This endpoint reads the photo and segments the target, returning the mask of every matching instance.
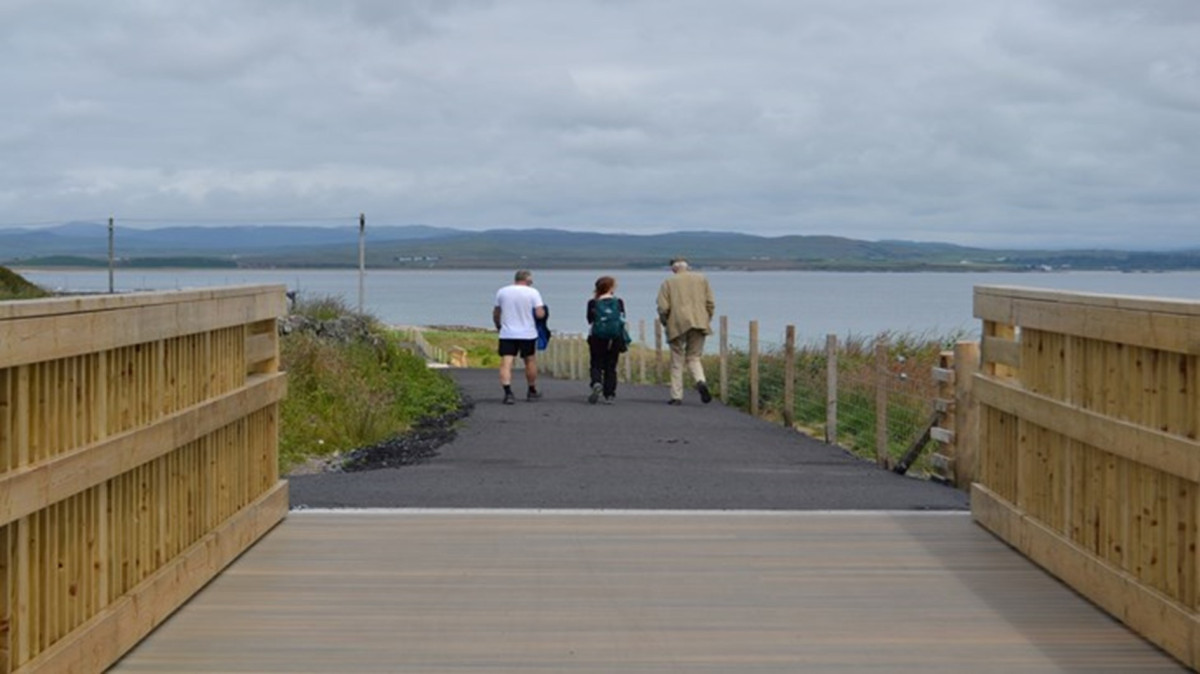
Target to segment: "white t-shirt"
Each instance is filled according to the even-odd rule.
[[[503,339],[537,339],[537,334],[534,313],[535,308],[545,306],[538,290],[530,286],[512,284],[502,288],[496,293],[495,306],[500,308],[501,324],[499,337]]]

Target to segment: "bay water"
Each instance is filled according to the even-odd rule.
[[[731,342],[745,343],[751,320],[758,320],[760,338],[766,349],[783,343],[786,325],[794,325],[799,343],[821,343],[826,335],[869,337],[884,332],[931,336],[960,334],[967,339],[979,335],[979,321],[972,316],[973,287],[983,284],[1194,300],[1200,301],[1200,272],[1132,273],[1109,272],[951,273],[891,273],[772,271],[768,272],[704,271],[714,290],[718,315],[728,316]],[[495,291],[512,280],[512,270],[369,270],[363,276],[363,308],[387,324],[489,327]],[[281,284],[303,297],[339,296],[351,309],[359,305],[359,272],[355,270],[117,270],[113,281],[116,291],[162,290],[248,284]],[[534,270],[534,284],[541,292],[550,311],[550,327],[557,332],[581,333],[586,330],[585,307],[597,277],[607,273],[618,279],[617,294],[624,298],[635,338],[639,321],[645,321],[648,340],[652,340],[657,290],[669,269],[609,273],[602,270]],[[108,290],[107,270],[63,270],[17,269],[24,277],[49,289],[74,292],[98,292]]]

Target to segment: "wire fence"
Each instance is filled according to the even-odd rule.
[[[792,427],[890,467],[896,466],[927,434],[937,419],[938,383],[933,374],[945,352],[964,336],[959,334],[939,335],[900,333],[883,333],[872,336],[827,337],[825,344],[804,344],[790,347],[785,343],[758,339],[753,326],[750,334],[732,334],[724,329],[716,337],[721,344],[720,353],[703,357],[709,387],[728,405]],[[669,374],[669,353],[660,329],[656,324],[652,342],[644,329],[637,331],[644,336],[628,351],[620,368],[624,379],[636,383],[666,384]],[[578,379],[587,378],[586,352],[582,336],[567,336],[551,343],[551,351],[541,361],[545,370],[556,377]],[[936,476],[938,472],[925,455],[904,467],[914,473]]]

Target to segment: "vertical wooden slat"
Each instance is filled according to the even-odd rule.
[[[13,639],[12,628],[14,620],[13,610],[16,602],[15,598],[13,577],[15,562],[15,553],[12,542],[13,525],[0,526],[0,674],[9,674],[13,669]],[[0,392],[4,384],[0,382]]]
[[[31,566],[34,556],[32,531],[37,515],[34,514],[20,519],[14,523],[16,536],[16,562],[14,575],[16,592],[16,603],[13,622],[15,659],[13,664],[19,666],[30,659],[33,647],[33,595],[36,576]]]
[[[14,424],[15,411],[14,406],[14,370],[10,368],[0,368],[0,472],[6,472],[15,467]],[[0,672],[5,672],[3,668]]]

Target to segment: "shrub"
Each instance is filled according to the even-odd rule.
[[[281,406],[280,458],[283,471],[305,460],[374,444],[405,432],[422,419],[440,416],[456,410],[461,402],[454,383],[442,373],[428,368],[423,359],[402,348],[399,337],[385,330],[372,317],[355,317],[369,326],[366,338],[351,331],[324,330],[319,327],[294,331],[281,337],[281,361],[289,376],[288,393]],[[345,324],[348,314],[339,300],[327,299],[297,303],[297,308],[310,322],[304,325]]]

